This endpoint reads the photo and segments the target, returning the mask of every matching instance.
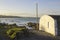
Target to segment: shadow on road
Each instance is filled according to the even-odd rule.
[[[53,40],[55,39],[49,36],[44,36],[40,34],[37,33],[37,34],[33,32],[29,32],[29,33],[24,34],[26,33],[22,34],[23,33],[17,33],[16,38],[13,40]]]

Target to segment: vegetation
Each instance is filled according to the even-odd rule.
[[[30,22],[28,23],[27,23],[29,27],[31,27],[36,30],[38,30],[39,24],[38,23],[34,23]],[[37,25],[38,25],[38,26],[37,27]]]
[[[16,33],[21,32],[23,32],[21,31],[27,28],[12,28],[7,31],[7,35],[11,38],[15,38],[16,37]]]
[[[8,25],[10,24],[0,23],[0,31],[1,29],[0,34],[3,35],[4,35],[12,39],[14,39],[16,37],[16,33],[21,32],[23,32],[23,30],[26,30],[25,26],[20,26],[19,28],[16,24],[12,24]]]

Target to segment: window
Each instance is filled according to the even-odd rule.
[[[49,27],[49,21],[48,23],[48,29]]]

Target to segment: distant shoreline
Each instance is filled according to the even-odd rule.
[[[35,17],[24,17],[14,16],[10,16],[0,15],[0,18],[37,18]],[[38,16],[38,18],[39,18],[39,17]]]
[[[8,16],[0,15],[0,18],[22,18],[18,16]]]

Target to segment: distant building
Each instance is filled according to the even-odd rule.
[[[44,15],[40,18],[39,29],[40,30],[53,34],[55,36],[56,35],[60,35],[60,15]]]

